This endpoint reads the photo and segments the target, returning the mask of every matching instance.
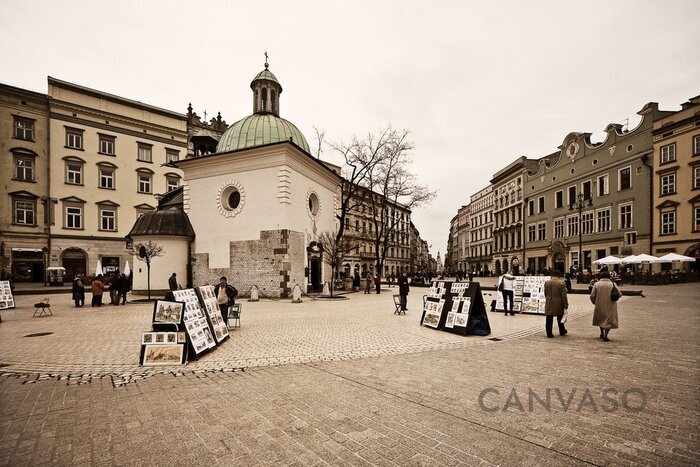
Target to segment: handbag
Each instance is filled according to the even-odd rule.
[[[563,315],[560,322],[563,324],[564,324],[567,322],[568,314],[568,308],[565,308],[563,314]]]
[[[621,297],[621,293],[617,286],[613,285],[613,288],[611,292],[611,300],[615,302],[619,300]]]
[[[502,291],[504,290],[503,285],[503,280],[502,278],[498,285],[497,289],[498,291]]]

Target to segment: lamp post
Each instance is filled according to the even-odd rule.
[[[582,243],[582,212],[585,207],[592,207],[593,205],[591,195],[587,199],[585,194],[586,193],[579,193],[576,197],[575,201],[569,205],[569,211],[578,211],[578,225],[579,247],[579,258],[578,256],[579,273],[583,270],[583,266]],[[586,204],[586,199],[588,202]]]

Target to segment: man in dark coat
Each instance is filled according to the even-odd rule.
[[[118,293],[116,303],[117,305],[121,300],[121,305],[125,305],[127,300],[127,294],[130,288],[129,280],[123,272],[119,278],[115,281],[117,285],[117,289]]]
[[[555,270],[553,277],[545,282],[544,286],[544,290],[546,301],[545,305],[546,325],[546,329],[547,337],[551,338],[554,337],[552,330],[554,317],[556,315],[559,329],[559,334],[562,336],[566,335],[567,331],[562,320],[565,310],[568,309],[568,300],[565,282],[561,279],[561,271]]]
[[[401,310],[406,312],[407,308],[407,296],[409,292],[409,288],[407,276],[406,276],[405,272],[401,272],[399,276],[398,281],[400,300]]]
[[[176,275],[176,273],[172,273],[168,281],[170,291],[178,290],[178,285]]]

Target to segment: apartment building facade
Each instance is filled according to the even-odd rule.
[[[662,256],[668,253],[675,253],[700,258],[700,96],[695,96],[682,105],[681,110],[653,122],[653,165],[651,210],[652,214],[651,231],[654,255]],[[698,270],[699,260],[687,266]],[[668,267],[679,267],[678,263],[674,265],[669,264]]]
[[[552,268],[560,271],[577,270],[593,270],[593,261],[609,255],[623,255],[650,253],[651,244],[649,195],[653,148],[651,130],[654,121],[670,113],[658,110],[658,103],[648,103],[638,113],[642,119],[636,128],[628,130],[619,124],[608,124],[605,141],[593,143],[589,133],[572,132],[565,137],[558,151],[540,159],[532,169],[527,171],[524,182],[525,204],[525,258],[527,270],[534,274]]]
[[[480,276],[489,276],[492,270],[493,237],[494,203],[493,187],[490,185],[470,196],[470,222],[468,260],[470,264],[470,272]]]

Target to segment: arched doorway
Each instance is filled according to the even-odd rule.
[[[323,246],[319,243],[315,242],[311,242],[307,248],[308,260],[308,292],[322,292],[322,268]]]
[[[76,274],[86,274],[87,270],[87,256],[86,252],[78,248],[68,248],[61,254],[61,264],[66,270],[65,279],[72,281]]]
[[[555,253],[553,256],[553,267],[555,271],[559,271],[563,274],[565,270],[565,259],[563,254],[561,253]]]
[[[508,270],[508,261],[505,259],[503,259],[502,262],[502,269],[505,274]]]
[[[685,263],[690,265],[689,266],[690,271],[697,273],[700,272],[700,243],[696,243],[687,249],[684,254],[685,256],[694,257],[696,262],[690,263]]]

